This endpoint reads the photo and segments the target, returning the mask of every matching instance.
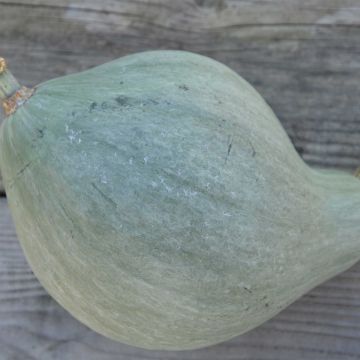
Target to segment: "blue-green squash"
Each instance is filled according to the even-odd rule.
[[[179,350],[199,348],[230,339],[255,327],[272,317],[313,287],[354,264],[360,258],[360,181],[355,176],[341,172],[311,169],[301,160],[273,112],[253,87],[226,66],[203,56],[179,51],[154,51],[127,56],[84,72],[48,81],[31,90],[20,87],[6,68],[0,75],[0,94],[5,112],[0,134],[0,167],[10,207],[22,247],[35,274],[50,294],[77,319],[107,337],[142,348]]]

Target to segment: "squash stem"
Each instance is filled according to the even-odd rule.
[[[5,116],[7,116],[15,112],[18,107],[20,106],[33,94],[34,90],[21,86],[14,76],[12,74],[7,67],[6,61],[2,58],[0,58],[0,103],[3,109]]]
[[[1,58],[0,59],[0,100],[3,101],[7,99],[17,91],[21,88],[21,86],[16,79],[8,69],[7,66],[5,59]]]

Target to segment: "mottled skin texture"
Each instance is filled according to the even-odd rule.
[[[234,337],[266,321],[311,288],[353,264],[359,257],[360,209],[360,181],[350,175],[334,172],[316,171],[306,166],[297,154],[273,112],[250,85],[227,67],[205,57],[184,52],[158,51],[129,56],[82,73],[53,80],[40,85],[30,99],[3,123],[0,135],[0,165],[19,238],[28,260],[38,278],[51,295],[73,315],[93,329],[113,339],[144,348],[181,350],[203,347]]]

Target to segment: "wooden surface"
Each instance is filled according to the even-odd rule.
[[[136,51],[162,48],[190,50],[210,56],[227,64],[252,83],[268,101],[274,109],[304,160],[313,165],[341,168],[350,172],[360,165],[360,86],[360,0],[282,0],[246,0],[242,1],[226,0],[131,0],[127,1],[111,0],[96,1],[40,0],[0,1],[0,56],[7,57],[13,72],[24,85],[30,86],[53,77],[81,70]],[[272,320],[253,331],[224,344],[198,351],[179,353],[143,351],[108,340],[81,325],[57,305],[46,293],[34,277],[25,260],[15,235],[5,198],[0,199],[0,360],[27,359],[89,360],[192,359],[237,360],[360,359],[360,265],[313,290]]]

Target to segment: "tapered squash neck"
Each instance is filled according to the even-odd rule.
[[[0,118],[0,124],[6,117],[15,112],[17,108],[23,104],[33,93],[34,90],[21,86],[14,76],[12,74],[8,68],[5,59],[0,58],[0,104],[2,108],[3,112],[2,116]]]
[[[360,167],[358,168],[357,169],[354,174],[356,178],[357,177],[360,181]]]
[[[324,210],[329,217],[330,222],[334,225],[334,230],[337,240],[336,245],[338,249],[343,246],[346,251],[354,251],[354,255],[360,259],[360,168],[353,175],[341,171],[333,170],[316,170],[315,172],[314,181],[324,195]]]

